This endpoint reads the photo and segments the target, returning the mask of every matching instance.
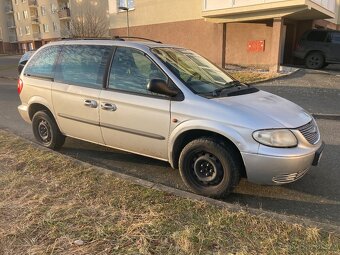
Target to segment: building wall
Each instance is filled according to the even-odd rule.
[[[13,5],[17,36],[19,44],[21,50],[25,51],[32,48],[36,48],[40,47],[43,43],[60,38],[60,27],[58,14],[56,10],[58,5],[56,0],[36,0],[37,6],[33,7],[29,5],[32,3],[28,0],[23,3],[21,0],[16,1],[13,0]],[[24,13],[26,10],[29,16],[25,18]],[[38,22],[32,22],[34,18],[38,18]],[[29,27],[29,33],[26,33],[26,27]],[[46,32],[44,29],[44,25],[47,26]],[[43,15],[43,8],[45,9],[45,13]],[[17,17],[19,12],[20,17],[21,18]],[[21,33],[19,32],[21,27]]]
[[[173,0],[169,1],[165,0],[135,0],[135,6],[134,10],[129,11],[130,23],[130,27],[137,26],[166,23],[202,19],[201,10],[202,12],[202,0]],[[126,27],[126,12],[118,12],[117,5],[118,7],[117,0],[109,0],[110,24],[110,28],[113,29]]]
[[[222,65],[222,56],[223,30],[223,24],[215,24],[206,22],[202,19],[198,19],[196,20],[191,20],[158,24],[145,25],[141,26],[134,26],[130,28],[130,35],[133,36],[142,37],[152,39],[166,43],[188,48],[195,51],[208,59],[218,65]],[[117,29],[111,29],[110,31],[112,36],[126,36],[126,28],[121,28]]]
[[[273,24],[272,20],[269,20],[265,22],[251,23],[231,23],[227,24],[226,35],[226,63],[231,64],[249,66],[254,66],[258,67],[267,68],[271,57],[271,44],[272,36]],[[264,51],[258,52],[248,52],[248,42],[254,40],[264,40],[265,44]]]
[[[1,1],[0,2],[0,31],[0,41],[7,42],[9,42],[9,37],[7,25],[8,16],[12,16],[11,15],[5,14],[5,7],[8,6],[8,2],[3,0]]]

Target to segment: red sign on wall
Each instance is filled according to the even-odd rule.
[[[251,52],[263,52],[265,49],[265,40],[253,40],[248,42],[248,51]]]

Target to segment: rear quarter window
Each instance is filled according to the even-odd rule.
[[[26,66],[24,74],[27,75],[32,76],[53,78],[54,76],[54,72],[55,66],[61,47],[59,46],[49,46],[44,48],[43,48],[35,54]]]
[[[65,45],[62,50],[56,71],[56,75],[55,80],[59,82],[68,84],[72,85],[76,85],[95,88],[100,88],[103,86],[104,78],[105,71],[113,49],[111,46],[80,45]]]
[[[325,42],[328,32],[326,31],[311,31],[307,36],[306,38],[308,41],[319,42]]]

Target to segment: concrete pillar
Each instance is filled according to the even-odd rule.
[[[279,70],[281,59],[281,51],[282,51],[284,47],[284,43],[282,39],[284,35],[283,23],[283,19],[281,18],[274,18],[273,21],[272,37],[271,48],[271,53],[269,71],[275,73],[277,73]]]

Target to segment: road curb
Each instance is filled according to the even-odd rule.
[[[153,182],[129,175],[118,172],[118,168],[108,169],[91,164],[72,157],[43,147],[23,137],[17,135],[10,131],[4,129],[0,129],[14,136],[18,137],[38,149],[52,153],[56,155],[61,155],[74,162],[82,166],[107,174],[109,174],[117,178],[131,182],[138,185],[160,191],[169,193],[176,196],[197,201],[205,202],[209,204],[223,208],[233,212],[239,211],[243,211],[258,216],[262,216],[281,221],[284,221],[291,224],[297,224],[302,225],[306,227],[313,228],[317,228],[324,231],[340,234],[340,226],[335,225],[327,223],[319,222],[302,217],[294,216],[287,215],[255,208],[251,208],[214,199],[195,194],[190,192],[178,189],[161,184]]]

